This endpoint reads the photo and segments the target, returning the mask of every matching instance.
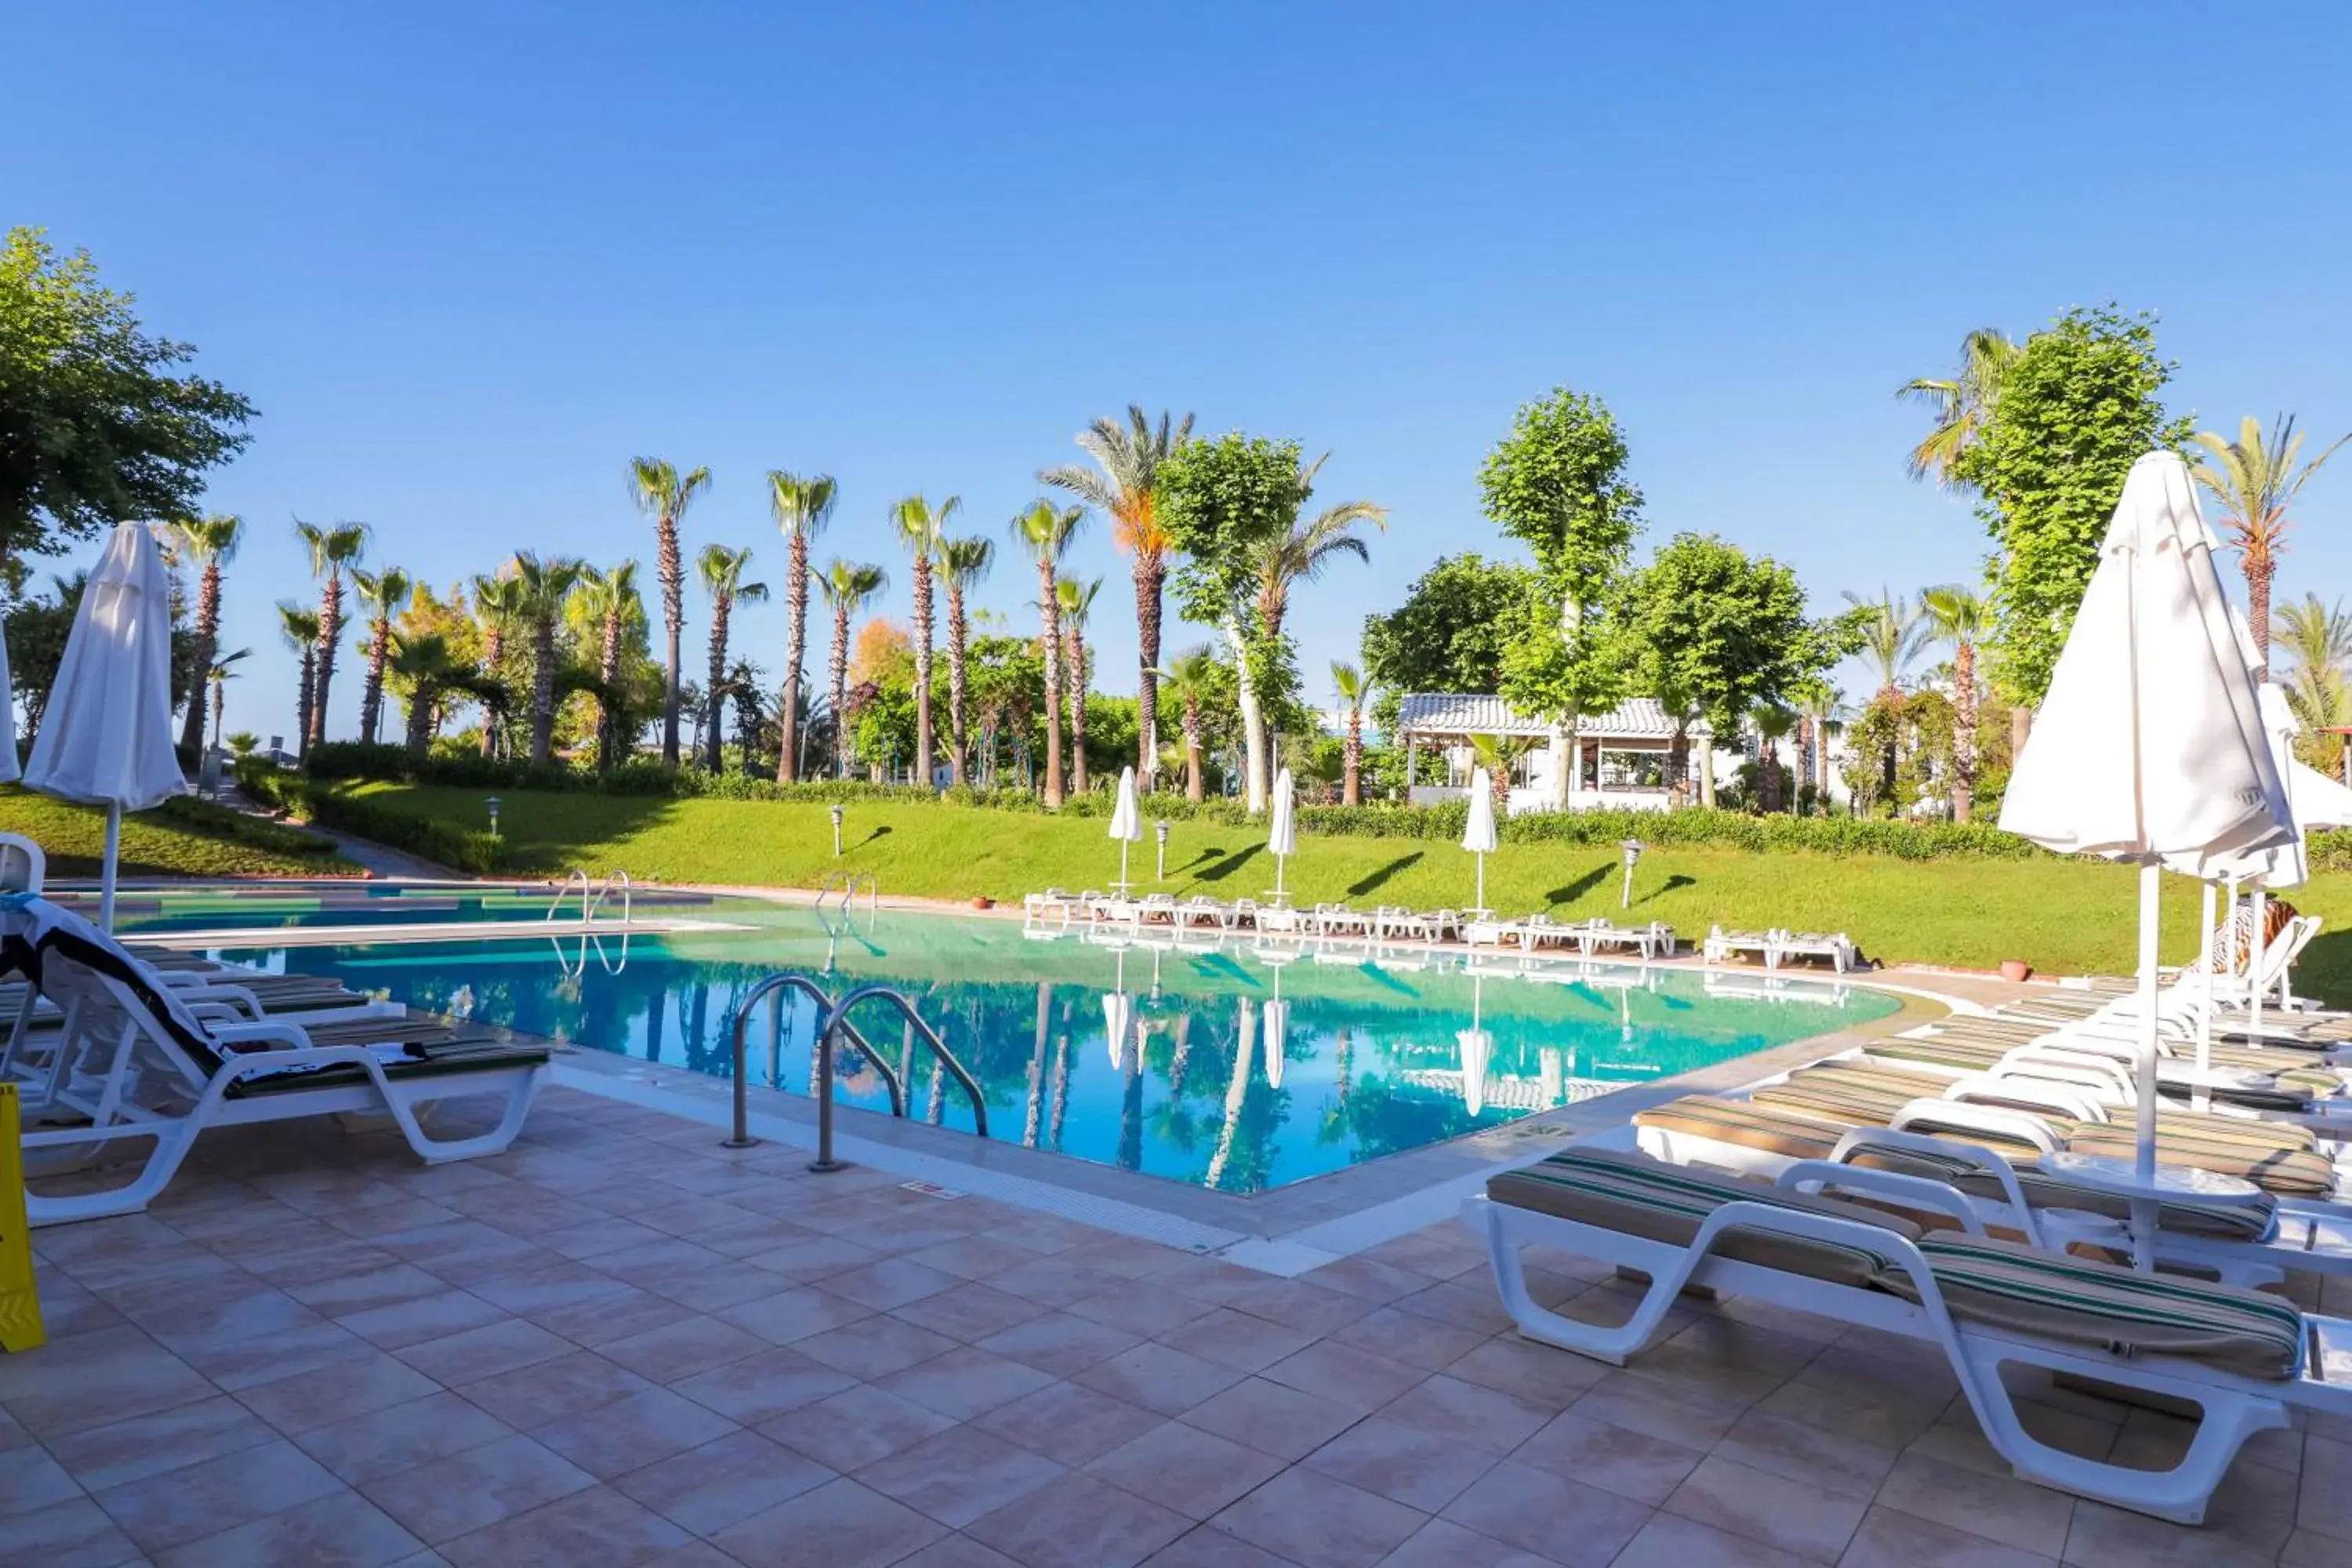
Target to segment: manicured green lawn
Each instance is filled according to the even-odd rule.
[[[323,877],[360,875],[360,868],[344,859],[322,838],[201,801],[182,797],[154,811],[126,816],[121,832],[121,877]],[[51,876],[92,877],[100,872],[107,816],[103,809],[64,803],[13,786],[0,786],[0,829],[32,837],[45,850]]]
[[[981,894],[1009,902],[1035,889],[1102,887],[1117,876],[1118,855],[1103,822],[919,804],[853,803],[845,807],[845,856],[835,862],[824,805],[510,792],[503,796],[501,825],[522,871],[625,870],[638,879],[812,888],[840,867],[874,871],[884,892],[960,900]],[[2123,867],[2049,859],[1920,861],[1663,847],[1643,857],[1629,919],[1662,919],[1695,937],[1715,923],[1848,931],[1872,958],[1987,968],[2018,956],[2050,973],[2125,973],[2133,963],[2134,874]],[[1473,859],[1451,843],[1302,836],[1285,883],[1298,900],[1460,907],[1472,898]],[[1487,903],[1505,911],[1619,915],[1619,858],[1611,848],[1507,843],[1487,864]],[[1261,829],[1178,822],[1171,831],[1168,881],[1155,882],[1150,833],[1131,850],[1131,870],[1143,889],[1263,897],[1276,879]],[[2352,1004],[2352,875],[2328,874],[2291,896],[2298,906],[2328,921],[2297,973],[2305,989]],[[486,826],[481,793],[431,785],[362,785],[373,801],[478,827]],[[2193,883],[2167,879],[2167,962],[2193,957],[2197,895]]]

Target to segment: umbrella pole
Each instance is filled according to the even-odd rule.
[[[1129,888],[1129,844],[1128,840],[1121,839],[1121,862],[1118,887],[1122,894],[1126,893]]]
[[[2214,928],[2217,895],[2214,884],[2209,879],[2202,884],[2200,921],[2205,935],[2205,956],[2201,966],[2200,1018],[2196,1064],[2199,1077],[2192,1094],[2192,1108],[2202,1113],[2210,1109],[2210,1093],[2204,1078],[2210,1068],[2213,995]]]
[[[2136,1173],[2142,1184],[2152,1184],[2156,1173],[2158,1019],[2157,1011],[2158,883],[2159,868],[2152,860],[2140,870],[2137,983],[2138,1017]],[[2157,1202],[2135,1198],[2131,1202],[2135,1265],[2140,1271],[2153,1271]]]
[[[1476,857],[1476,886],[1475,900],[1478,914],[1485,914],[1484,891],[1484,853],[1480,852]]]
[[[1276,854],[1277,870],[1276,888],[1274,892],[1276,903],[1281,902],[1284,897],[1284,875],[1287,857]]]
[[[119,802],[110,802],[103,855],[100,926],[110,933],[114,927],[117,877],[119,862],[121,808]]]
[[[2258,879],[2252,885],[2251,900],[2252,915],[2246,982],[2249,992],[2250,1034],[2256,1041],[2260,1040],[2265,973],[2266,939],[2266,885]]]

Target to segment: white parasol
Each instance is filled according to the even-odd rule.
[[[1490,776],[1484,767],[1474,769],[1470,783],[1467,820],[1462,848],[1476,856],[1476,913],[1486,914],[1484,898],[1484,858],[1497,850],[1498,839]]]
[[[1474,1004],[1472,1027],[1456,1031],[1465,1106],[1471,1117],[1483,1115],[1487,1072],[1493,1051],[1492,1035],[1480,1025],[1483,978],[1474,973]]]
[[[1123,895],[1130,887],[1128,872],[1129,857],[1131,845],[1142,837],[1142,829],[1137,795],[1135,770],[1131,765],[1122,769],[1113,814],[1108,826],[1108,837],[1120,842],[1120,870],[1117,886]]]
[[[1295,794],[1291,771],[1286,767],[1278,772],[1275,780],[1267,845],[1277,864],[1276,886],[1272,896],[1278,903],[1284,899],[1283,880],[1286,859],[1296,851]]]
[[[111,931],[122,812],[147,809],[187,789],[174,752],[171,721],[169,582],[160,549],[145,525],[126,522],[117,528],[85,589],[23,778],[28,787],[61,798],[109,807],[99,924]]]

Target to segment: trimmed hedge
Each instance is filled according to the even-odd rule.
[[[484,831],[468,829],[353,797],[330,784],[320,784],[259,759],[249,759],[238,767],[239,786],[251,797],[300,819],[349,833],[463,872],[489,876],[506,868],[507,845],[503,837]]]

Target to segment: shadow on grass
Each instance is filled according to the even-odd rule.
[[[1171,877],[1181,876],[1192,873],[1197,868],[1213,862],[1228,852],[1221,846],[1209,846],[1202,848],[1190,859],[1171,869]]]
[[[1672,874],[1661,886],[1642,894],[1634,902],[1647,903],[1667,894],[1696,885],[1696,879],[1690,876],[1680,874]]]
[[[1225,880],[1264,853],[1264,845],[1254,845],[1210,864],[1199,871],[1197,879],[1212,882]]]
[[[1570,904],[1601,886],[1617,868],[1614,865],[1604,864],[1562,886],[1552,889],[1544,895],[1549,905]]]
[[[1348,891],[1351,897],[1360,897],[1372,893],[1401,873],[1424,858],[1425,851],[1416,850],[1372,870],[1349,887]]]
[[[2303,994],[2311,996],[2330,1006],[2341,1007],[2352,1004],[2352,931],[2323,930],[2312,939],[2297,961],[2294,973],[2294,985]]]
[[[890,825],[877,825],[863,838],[845,846],[845,852],[863,847],[895,831]]]

